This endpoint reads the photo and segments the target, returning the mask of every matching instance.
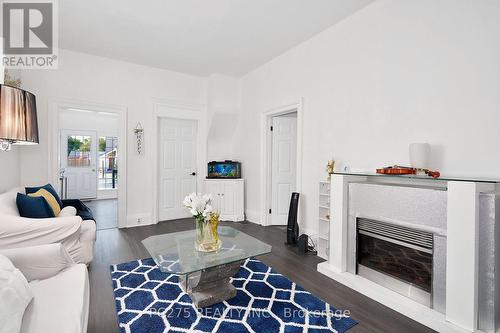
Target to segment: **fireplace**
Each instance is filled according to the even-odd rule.
[[[478,182],[473,180],[421,179],[348,174],[334,174],[332,178],[330,240],[330,250],[328,262],[318,264],[318,271],[355,290],[439,332],[465,331],[472,332],[478,330],[490,333],[498,332],[500,327],[499,305],[500,295],[500,182]],[[402,237],[407,231],[412,233],[410,239]],[[401,251],[399,256],[392,255],[396,251]],[[391,265],[398,262],[398,270]],[[416,255],[418,266],[412,260]],[[409,269],[419,268],[416,273]]]
[[[377,220],[362,218],[356,218],[356,273],[364,277],[428,306],[432,308],[433,264],[433,254],[434,242],[432,233],[394,224],[385,223]]]

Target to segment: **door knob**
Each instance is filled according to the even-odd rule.
[[[196,176],[196,172],[192,172],[191,174],[192,176]]]

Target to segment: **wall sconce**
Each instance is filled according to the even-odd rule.
[[[33,94],[22,89],[5,85],[0,85],[0,150],[10,151],[12,144],[21,145],[39,144],[39,137],[37,119],[36,97]]]
[[[138,155],[142,155],[143,153],[143,140],[144,130],[140,122],[139,122],[134,130],[134,132],[136,139],[136,152]]]

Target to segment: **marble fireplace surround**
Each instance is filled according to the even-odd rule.
[[[498,275],[495,270],[499,265],[495,255],[499,228],[495,228],[495,222],[499,220],[498,186],[495,182],[452,180],[438,180],[422,178],[392,177],[362,174],[333,174],[331,188],[331,216],[329,260],[318,265],[318,271],[371,298],[439,332],[491,332],[498,328],[499,308]],[[433,309],[360,276],[355,274],[355,221],[358,216],[428,231],[434,233],[435,251],[434,260],[439,259],[438,267],[446,266],[433,280]]]

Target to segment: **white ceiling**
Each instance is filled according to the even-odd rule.
[[[127,61],[150,66],[204,76],[214,73],[238,76],[250,71],[355,12],[373,0],[100,0],[64,0],[59,2],[60,27],[59,31],[61,48]]]

